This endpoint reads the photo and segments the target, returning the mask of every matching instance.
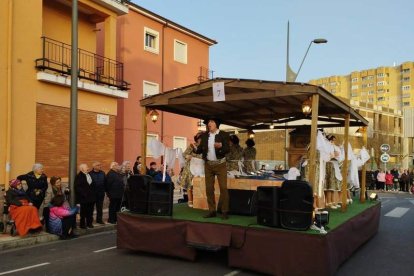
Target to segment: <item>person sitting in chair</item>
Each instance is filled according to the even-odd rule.
[[[17,231],[20,236],[24,236],[30,231],[41,231],[42,225],[39,218],[37,209],[30,200],[29,197],[23,189],[22,184],[19,179],[14,179],[9,182],[10,187],[6,193],[6,201],[9,206],[9,213],[12,220],[14,220]]]

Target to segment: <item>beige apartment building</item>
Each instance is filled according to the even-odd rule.
[[[405,107],[414,107],[414,62],[406,62],[395,66],[382,67],[352,72],[348,75],[342,76],[333,76],[310,80],[309,83],[321,86],[336,96],[360,102],[364,102],[375,105],[390,108],[397,110],[401,110]]]
[[[321,86],[336,96],[341,97],[351,102],[351,105],[356,109],[360,109],[360,113],[370,121],[370,131],[369,144],[373,145],[374,154],[377,159],[379,158],[378,145],[385,143],[390,144],[392,151],[391,163],[403,167],[411,167],[414,163],[413,132],[407,131],[414,121],[408,111],[414,109],[414,62],[405,62],[399,65],[383,67],[351,72],[349,75],[341,76],[332,76],[308,81],[309,83]]]

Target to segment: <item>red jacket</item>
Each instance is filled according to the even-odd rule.
[[[393,184],[393,180],[394,176],[390,173],[387,173],[385,177],[385,178],[386,185],[391,185]]]

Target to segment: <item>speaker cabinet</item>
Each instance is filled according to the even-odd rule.
[[[308,182],[304,181],[294,180],[287,180],[283,182],[280,192],[280,223],[283,228],[293,230],[308,230],[312,223],[313,201],[313,196],[312,189]]]
[[[228,190],[229,196],[229,212],[232,214],[238,215],[255,216],[256,214],[256,201],[257,197],[256,196],[257,192],[253,190],[244,190],[234,189],[230,189]]]
[[[279,210],[279,200],[280,188],[278,187],[259,186],[257,189],[257,224],[262,225],[273,227],[280,227],[279,213],[278,208]]]
[[[145,175],[132,175],[128,180],[128,186],[126,190],[127,199],[129,210],[132,212],[143,214],[147,214],[148,210],[148,198],[149,188],[152,181],[152,177]]]
[[[149,190],[148,205],[148,214],[152,215],[165,216],[172,216],[173,196],[173,191],[174,187],[173,183],[169,182],[163,182],[153,181],[150,186]]]

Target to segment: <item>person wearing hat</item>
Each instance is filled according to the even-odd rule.
[[[218,204],[218,211],[222,213],[222,219],[228,219],[229,201],[227,186],[226,154],[230,151],[229,144],[229,135],[225,132],[219,130],[220,120],[215,118],[211,118],[204,121],[207,125],[208,131],[201,136],[201,141],[199,145],[193,144],[194,152],[198,154],[202,154],[202,157],[205,161],[205,177],[206,191],[209,213],[203,217],[206,218],[216,217],[217,212],[216,207],[214,191],[214,187],[215,177],[217,176],[220,189],[220,196]]]
[[[37,209],[30,200],[30,197],[26,193],[22,187],[21,181],[17,179],[14,179],[9,182],[9,188],[6,193],[6,201],[9,206],[9,211],[11,219],[14,220],[18,234],[21,236],[25,236],[29,231],[41,231],[42,225],[39,218]]]

